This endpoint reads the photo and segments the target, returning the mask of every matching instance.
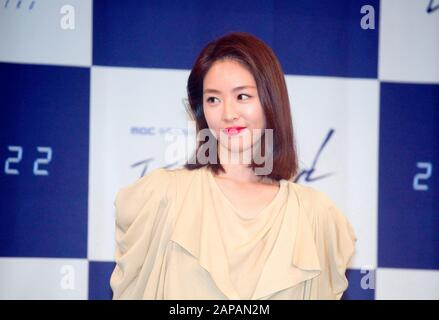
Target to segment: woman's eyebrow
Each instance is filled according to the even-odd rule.
[[[247,85],[243,85],[245,86],[239,86],[232,89],[232,92],[235,92],[244,89],[251,88],[255,89],[255,86]],[[221,92],[221,91],[214,89],[210,89],[208,88],[203,91],[203,94],[209,93],[213,93],[220,94]]]

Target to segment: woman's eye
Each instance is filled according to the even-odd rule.
[[[237,96],[240,97],[244,97],[244,98],[240,100],[246,100],[250,98],[252,96],[250,96],[246,94],[241,94]]]
[[[215,103],[214,99],[218,99],[215,97],[209,97],[208,99],[207,97],[207,102],[211,103]]]

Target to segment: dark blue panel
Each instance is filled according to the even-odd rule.
[[[439,85],[381,83],[379,169],[379,267],[434,269],[439,269],[439,173],[439,109],[438,105],[439,97]],[[427,186],[429,190],[415,190],[423,187]],[[424,163],[419,169],[417,163]],[[421,187],[414,188],[414,182]]]
[[[243,31],[250,32],[268,42],[271,40],[273,28],[272,15],[272,1],[235,1],[231,0],[221,1],[147,1],[140,0],[130,2],[101,0],[93,2],[93,65],[141,67],[174,68],[190,69],[194,62],[199,52],[208,42],[221,35],[231,31]]]
[[[0,256],[27,257],[62,257],[83,258],[87,257],[87,225],[89,122],[89,96],[90,70],[85,68],[77,68],[0,63],[0,158],[2,165],[0,169],[0,213],[1,217],[0,230]],[[49,175],[38,175],[34,168],[35,164],[49,156],[46,151],[38,151],[37,147],[49,147],[52,153],[50,163],[40,164],[37,169],[46,170]],[[18,152],[8,150],[8,146],[15,146],[22,150],[22,159],[15,163],[12,159],[17,158]],[[18,169],[18,174],[6,173]],[[10,163],[8,171],[5,163]]]
[[[377,78],[379,4],[378,0],[371,1],[367,0],[353,1],[349,0],[327,1],[305,1],[275,1],[274,14],[274,49],[280,60],[285,73],[292,74],[373,78]],[[375,9],[375,29],[369,29],[365,30],[361,28],[360,22],[363,15],[360,11],[363,5],[372,5]]]
[[[285,73],[293,74],[377,78],[379,4],[378,0],[370,1],[258,1],[229,1],[213,2],[199,1],[183,2],[163,1],[154,3],[141,1],[122,2],[102,1],[94,1],[93,52],[93,65],[172,68],[190,69],[198,53],[207,42],[225,33],[232,31],[244,31],[253,33],[273,47],[281,62]],[[359,26],[362,17],[361,8],[365,4],[375,7],[375,30],[364,30]]]
[[[375,300],[375,270],[365,270],[363,271],[355,269],[348,269],[346,273],[349,283],[348,289],[343,293],[342,300]]]
[[[89,300],[111,300],[113,295],[110,285],[110,278],[115,266],[115,262],[97,262],[89,261]]]

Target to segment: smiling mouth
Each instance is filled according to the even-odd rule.
[[[232,136],[239,134],[240,132],[246,128],[247,127],[228,127],[230,128],[225,128],[224,131],[227,135]]]

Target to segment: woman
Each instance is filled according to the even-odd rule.
[[[355,250],[356,236],[350,224],[331,200],[323,193],[311,187],[303,186],[290,181],[298,172],[298,163],[294,140],[289,101],[283,73],[277,58],[269,47],[259,39],[247,33],[230,33],[208,44],[200,53],[192,69],[187,86],[190,112],[196,122],[198,133],[204,130],[216,147],[207,149],[207,162],[201,159],[206,153],[201,140],[193,157],[182,169],[155,169],[136,182],[120,190],[116,198],[116,265],[110,282],[116,299],[340,299],[348,284],[345,273],[349,261]],[[230,156],[239,156],[241,161],[231,161]],[[264,155],[256,164],[257,154]]]

